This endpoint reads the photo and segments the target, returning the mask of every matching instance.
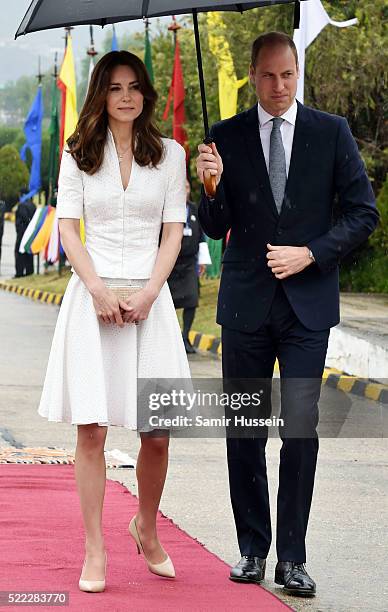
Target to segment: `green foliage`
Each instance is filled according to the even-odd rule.
[[[377,204],[380,214],[380,220],[378,228],[371,237],[371,244],[377,249],[381,251],[388,261],[388,175],[387,173],[384,183],[377,200]]]
[[[27,188],[29,180],[29,173],[27,168],[23,161],[20,158],[18,150],[14,146],[7,144],[0,149],[0,198],[5,200],[7,202],[12,201],[13,203],[17,201],[23,188]]]
[[[346,116],[368,169],[376,193],[378,193],[384,180],[388,161],[387,151],[386,94],[388,75],[388,66],[386,52],[388,7],[385,0],[370,0],[343,2],[337,0],[336,2],[324,2],[329,13],[334,19],[342,20],[355,16],[359,19],[358,25],[342,29],[327,26],[308,49],[306,57],[306,103],[326,111]]]
[[[5,114],[9,117],[9,121],[12,121],[12,125],[22,126],[29,111],[36,94],[38,85],[36,76],[22,76],[15,82],[8,82],[0,90],[0,107]],[[43,75],[42,84],[42,90],[44,106],[44,118],[50,117],[51,94],[51,81],[52,77],[49,71]]]
[[[368,247],[363,253],[362,258],[355,258],[351,266],[348,266],[341,271],[340,282],[340,287],[342,291],[359,292],[384,293],[388,293],[388,261],[387,250],[384,252],[374,247]]]
[[[22,129],[20,128],[0,125],[0,148],[8,144],[14,144],[17,149],[16,142],[19,142],[20,138],[24,139],[24,135]]]
[[[381,292],[388,293],[388,174],[377,198],[377,204],[380,214],[380,220],[377,228],[369,240],[368,244],[351,255],[341,271],[341,288],[346,291],[367,292]]]

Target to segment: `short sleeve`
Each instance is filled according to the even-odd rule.
[[[162,222],[180,222],[185,223],[187,214],[186,211],[186,154],[184,149],[177,141],[170,140],[168,143],[168,148],[166,162],[167,174],[167,186],[164,203],[162,218]]]
[[[80,219],[83,215],[83,188],[82,173],[70,153],[64,149],[62,156],[58,181],[57,210],[57,214],[58,218],[71,218]]]

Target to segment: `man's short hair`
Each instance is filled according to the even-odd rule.
[[[251,63],[254,68],[257,62],[258,56],[261,50],[265,47],[272,47],[282,45],[290,47],[295,57],[297,68],[298,66],[298,54],[296,46],[292,38],[285,33],[281,32],[273,31],[261,35],[252,43]]]

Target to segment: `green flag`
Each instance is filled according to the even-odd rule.
[[[52,92],[51,115],[49,130],[50,138],[49,163],[49,198],[47,204],[53,204],[53,198],[57,183],[59,162],[59,125],[58,102],[58,91],[56,78],[53,79]]]
[[[150,44],[149,31],[148,26],[146,26],[145,33],[145,46],[144,63],[146,67],[152,83],[154,83],[154,77],[152,59],[151,42]]]
[[[222,247],[223,239],[217,240],[208,238],[208,243],[209,251],[212,262],[212,264],[207,266],[206,271],[207,276],[211,278],[217,278],[220,276],[222,255]]]

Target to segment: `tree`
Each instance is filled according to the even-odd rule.
[[[0,125],[0,148],[8,144],[14,144],[18,138],[25,138],[21,128],[6,126]]]
[[[359,25],[341,30],[327,26],[308,49],[306,59],[306,103],[326,111],[342,115],[347,118],[367,167],[377,195],[384,181],[388,159],[387,150],[388,126],[385,120],[386,112],[386,91],[388,76],[388,68],[386,57],[387,23],[388,9],[385,0],[369,0],[345,2],[325,2],[327,10],[334,19],[344,19],[355,16],[359,19]]]
[[[7,204],[11,203],[14,204],[20,196],[21,189],[27,188],[29,180],[29,173],[27,168],[23,161],[20,158],[18,150],[13,146],[8,144],[0,149],[0,198],[5,200]]]
[[[0,107],[4,113],[8,115],[10,120],[14,126],[21,126],[24,122],[36,94],[37,86],[37,81],[36,77],[30,76],[22,76],[15,82],[8,82],[0,91]],[[42,80],[44,107],[44,118],[50,117],[50,105],[51,75],[52,69],[44,74]]]

